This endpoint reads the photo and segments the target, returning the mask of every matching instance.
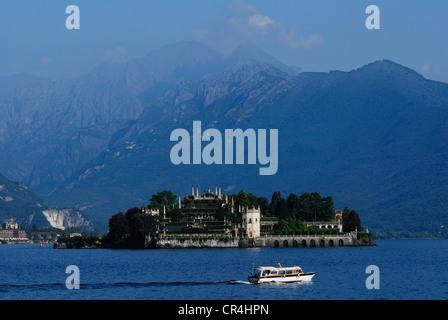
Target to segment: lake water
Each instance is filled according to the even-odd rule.
[[[377,247],[290,248],[236,249],[160,250],[54,250],[51,245],[40,247],[36,245],[0,245],[0,300],[37,300],[68,300],[209,300],[383,300],[446,300],[448,296],[448,240],[377,240]],[[304,271],[316,271],[316,275],[311,283],[253,285],[248,283],[247,279],[253,265],[273,266],[278,261],[284,266],[300,265]],[[75,265],[80,269],[80,290],[67,290],[65,283],[68,276],[65,272],[68,265]],[[379,282],[380,289],[366,289],[366,268],[370,265],[376,265],[380,272]]]

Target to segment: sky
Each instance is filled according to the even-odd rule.
[[[349,71],[378,60],[388,59],[411,68],[433,80],[448,82],[448,0],[423,1],[409,0],[378,1],[348,0],[128,0],[0,0],[0,76],[26,73],[56,79],[76,77],[87,73],[96,66],[103,63],[120,63],[144,56],[150,51],[175,42],[186,40],[200,41],[227,55],[240,43],[251,42],[287,65],[297,66],[306,71],[325,72],[333,70]],[[380,29],[368,30],[365,25],[367,17],[366,8],[370,5],[376,5],[380,11]],[[71,15],[66,13],[66,7],[76,5],[80,12],[80,29],[66,29],[66,19]]]

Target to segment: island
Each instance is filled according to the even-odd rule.
[[[192,187],[191,193],[181,198],[168,189],[152,195],[148,206],[129,208],[126,213],[120,212],[112,216],[109,221],[109,230],[94,247],[121,249],[159,249],[202,248],[262,248],[368,246],[375,246],[373,235],[361,225],[361,220],[357,212],[346,207],[342,210],[335,210],[332,197],[323,197],[318,192],[298,195],[292,193],[285,199],[279,191],[274,191],[270,203],[266,197],[260,197],[242,190],[236,194],[222,194],[221,187],[215,186],[214,190],[208,189],[200,194],[199,187]],[[54,248],[63,248],[67,245],[60,238]],[[74,241],[85,247],[86,242],[79,239]]]

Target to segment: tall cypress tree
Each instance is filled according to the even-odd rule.
[[[320,220],[326,221],[330,221],[333,220],[335,215],[334,204],[333,200],[331,196],[330,196],[322,199],[322,217]]]
[[[298,202],[297,217],[300,221],[312,221],[314,218],[311,195],[310,193],[302,193],[300,197]]]
[[[278,204],[282,198],[281,195],[280,191],[275,191],[272,196],[269,210],[272,215],[275,215],[276,213],[277,208]]]
[[[281,198],[279,202],[278,203],[275,214],[275,216],[282,220],[285,219],[289,218],[290,216],[289,212],[285,199]]]
[[[292,193],[291,193],[286,200],[287,206],[291,217],[296,218],[297,212],[299,205],[299,198],[296,194]]]
[[[358,214],[355,210],[351,210],[347,207],[345,207],[343,213],[343,231],[345,232],[349,232],[357,230],[358,231],[363,231],[363,228],[361,224],[361,220]]]

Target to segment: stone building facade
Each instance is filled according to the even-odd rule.
[[[246,234],[248,238],[256,238],[260,237],[260,220],[261,218],[260,209],[256,209],[254,208],[250,209],[246,208],[242,211],[242,222],[243,220],[242,227],[246,230]]]

